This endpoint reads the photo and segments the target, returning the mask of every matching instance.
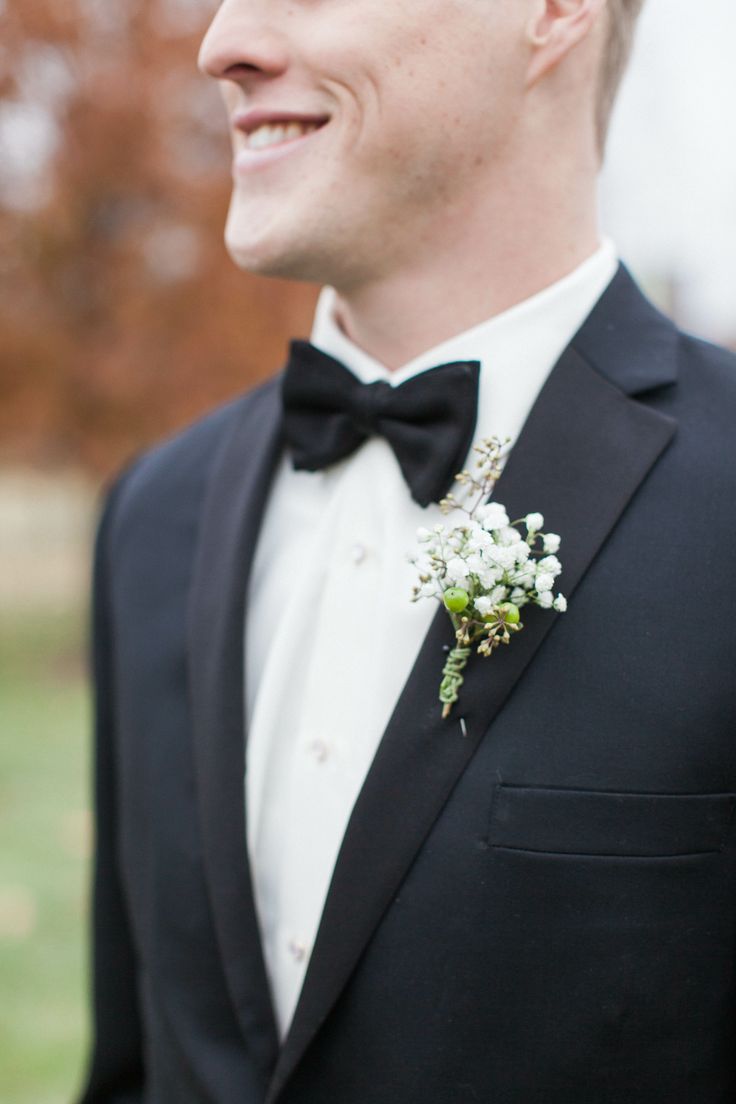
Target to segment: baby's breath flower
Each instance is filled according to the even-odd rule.
[[[469,573],[466,561],[459,557],[455,557],[448,562],[446,566],[447,577],[454,582],[464,584],[467,582]]]
[[[509,520],[508,515],[505,509],[501,504],[495,502],[491,502],[486,504],[479,506],[475,512],[476,517],[486,531],[505,529],[509,524]]]
[[[489,590],[495,586],[504,576],[505,572],[504,568],[492,564],[477,573],[477,576],[481,585],[485,590]]]
[[[525,541],[521,540],[514,547],[514,552],[515,562],[520,565],[525,563],[528,561],[531,554],[531,550],[528,544]]]
[[[504,569],[508,569],[514,566],[516,561],[514,549],[508,546],[497,545],[488,550],[488,557],[495,563]]]
[[[484,530],[480,527],[474,525],[471,529],[470,533],[468,537],[467,546],[470,551],[481,551],[493,547],[494,541],[492,534]]]
[[[544,609],[552,608],[553,604],[553,596],[550,590],[546,590],[538,594],[537,603]]]
[[[536,563],[531,560],[518,571],[514,573],[513,580],[516,585],[523,588],[533,588],[536,574]]]
[[[554,584],[554,575],[542,572],[536,576],[535,588],[540,596],[544,592],[550,592]]]
[[[531,533],[535,533],[541,530],[544,525],[544,518],[542,514],[537,512],[526,514],[525,523],[527,530]]]
[[[558,612],[565,612],[567,609],[567,602],[565,597],[561,593],[556,596],[553,602],[553,608]]]
[[[553,555],[544,557],[538,561],[538,566],[540,570],[553,575],[556,575],[560,573],[562,569],[562,565],[557,557]]]
[[[479,576],[485,571],[486,567],[485,561],[483,559],[478,553],[474,552],[466,556],[466,562],[469,572]]]
[[[545,553],[556,553],[559,549],[561,543],[561,539],[559,535],[555,533],[546,533],[543,538],[543,545]]]

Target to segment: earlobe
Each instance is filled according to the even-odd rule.
[[[536,21],[529,23],[527,27],[526,36],[528,43],[533,46],[538,47],[546,45],[549,40],[549,32],[545,33],[539,30]]]
[[[534,13],[529,19],[526,29],[527,38],[531,45],[544,46],[559,32],[588,22],[597,15],[606,4],[608,0],[536,0]]]
[[[526,36],[533,53],[528,74],[528,85],[533,84],[557,65],[564,56],[587,35],[607,0],[539,0],[536,12],[527,24]]]
[[[530,17],[526,27],[526,38],[529,45],[536,47],[545,46],[549,40],[554,22],[550,15],[550,6],[547,0],[538,0],[535,13]]]

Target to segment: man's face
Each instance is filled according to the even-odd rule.
[[[232,197],[225,233],[227,248],[240,267],[260,273],[334,284],[344,289],[381,278],[391,267],[410,265],[432,246],[439,220],[461,219],[480,203],[489,181],[508,157],[523,97],[527,56],[523,28],[530,8],[526,0],[224,0],[201,45],[199,67],[218,79],[230,121],[234,156]],[[232,120],[241,114],[241,129]]]

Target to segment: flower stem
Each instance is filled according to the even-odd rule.
[[[450,713],[452,706],[458,699],[460,688],[464,680],[462,672],[466,665],[472,649],[468,647],[455,647],[449,653],[443,671],[443,676],[438,697],[443,704],[442,718],[447,718]]]

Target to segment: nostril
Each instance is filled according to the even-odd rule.
[[[200,46],[197,65],[202,73],[220,79],[239,81],[252,77],[254,73],[272,75],[283,73],[289,66],[289,53],[282,38],[269,28],[246,26],[242,24],[220,21],[215,17]]]
[[[261,67],[256,64],[247,62],[237,62],[227,67],[220,75],[222,79],[226,79],[237,80],[244,75],[247,74],[260,71]]]

